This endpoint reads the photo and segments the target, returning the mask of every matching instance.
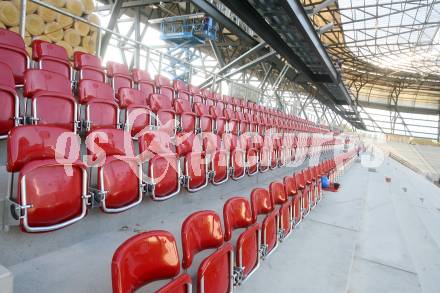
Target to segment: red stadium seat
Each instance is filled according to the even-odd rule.
[[[148,183],[148,190],[153,200],[165,200],[174,196],[180,192],[181,184],[181,172],[180,163],[175,153],[171,148],[171,138],[169,134],[163,131],[158,130],[156,131],[148,131],[139,138],[139,150],[143,161],[148,161],[148,167],[147,176],[149,181]]]
[[[202,103],[198,102],[194,103],[194,109],[196,114],[199,118],[198,128],[198,132],[202,132],[203,133],[208,132],[212,132],[213,126],[213,117],[209,114],[209,110],[207,106],[206,105]]]
[[[261,223],[261,230],[262,258],[264,258],[274,251],[278,245],[278,213],[275,209],[269,193],[266,189],[260,188],[255,188],[251,193],[251,203],[253,216],[258,219],[259,215],[265,216],[264,217]]]
[[[206,257],[201,263],[198,269],[197,276],[197,292],[224,293],[233,291],[233,268],[234,262],[233,249],[232,245],[228,243],[224,243],[224,238],[221,221],[220,217],[213,211],[200,211],[192,214],[187,218],[182,225],[181,235],[182,239],[183,255],[182,265],[184,269],[190,268],[196,254],[204,250],[211,249],[216,249],[213,253]]]
[[[225,202],[223,209],[223,213],[225,229],[225,241],[231,241],[235,229],[245,229],[237,238],[235,246],[235,266],[234,270],[235,274],[235,285],[240,285],[250,277],[253,272],[260,266],[260,259],[259,255],[261,242],[260,227],[253,215],[249,201],[243,197],[234,197]]]
[[[174,99],[174,89],[171,85],[171,80],[161,75],[156,75],[155,79],[155,83],[156,87],[157,88],[159,93],[167,97],[172,100]]]
[[[74,68],[78,73],[78,80],[86,79],[98,81],[105,82],[105,73],[100,58],[94,55],[78,51],[74,52]]]
[[[229,169],[228,152],[222,144],[221,136],[213,133],[203,133],[203,150],[206,156],[206,161],[209,162],[209,168],[211,176],[211,181],[214,185],[218,185],[226,182],[229,178]]]
[[[191,93],[188,86],[185,82],[181,80],[176,79],[174,80],[173,81],[173,87],[177,98],[187,100],[189,103],[191,100]]]
[[[77,135],[62,128],[40,125],[31,125],[12,128],[7,143],[8,150],[7,165],[7,171],[13,173],[19,172],[17,194],[10,199],[15,203],[11,207],[14,217],[20,220],[20,228],[26,232],[46,232],[62,228],[78,221],[86,215],[88,202],[87,189],[87,168],[79,159],[79,145],[80,139]],[[64,137],[66,143],[61,145]],[[9,184],[13,184],[12,180]]]
[[[284,184],[278,181],[274,181],[269,186],[269,191],[273,204],[279,206],[278,212],[278,216],[279,222],[278,228],[280,240],[281,241],[291,234],[292,226],[292,202],[289,202],[288,198],[288,194],[286,193]]]
[[[122,88],[119,90],[120,104],[121,108],[126,110],[125,115],[124,129],[130,132],[133,137],[138,137],[143,130],[149,130],[151,123],[151,111],[149,107],[149,99],[148,95],[143,92],[139,90],[128,88]]]
[[[45,41],[39,40],[33,40],[32,43],[32,59],[38,64],[38,68],[60,74],[71,80],[71,69],[70,64],[66,50],[62,47]]]
[[[20,85],[24,83],[24,74],[28,66],[28,56],[25,48],[25,44],[23,38],[18,34],[9,30],[0,28],[0,62],[3,62],[9,65],[13,73],[14,79],[16,85]]]
[[[283,179],[284,186],[286,195],[289,197],[292,197],[291,206],[292,206],[291,211],[292,227],[293,227],[298,223],[300,222],[302,218],[301,197],[299,193],[298,192],[297,184],[295,178],[295,176],[285,176]]]
[[[311,173],[313,181],[314,186],[313,203],[315,206],[317,203],[321,198],[321,178],[319,172],[319,166],[313,166],[311,169]]]
[[[143,92],[145,95],[150,96],[150,95],[155,93],[155,84],[153,80],[151,78],[149,74],[146,70],[134,69],[132,71],[132,77],[137,89]]]
[[[176,113],[173,107],[173,99],[168,96],[160,94],[152,94],[150,97],[150,105],[151,109],[155,114],[155,124],[160,130],[165,131],[171,135],[174,135],[177,129],[176,124]]]
[[[0,62],[0,99],[1,103],[0,116],[0,139],[7,137],[8,132],[14,127],[19,125],[22,123],[22,119],[20,117],[19,103],[19,99],[17,94],[15,90],[15,83],[13,73],[10,67],[6,63]]]
[[[196,130],[196,120],[197,116],[196,115],[192,110],[191,104],[189,100],[181,98],[177,98],[174,102],[175,109],[176,113],[179,117],[179,122],[178,131],[183,132],[195,132]]]
[[[84,113],[83,128],[88,131],[103,128],[117,128],[119,124],[119,109],[115,99],[114,93],[112,87],[108,84],[102,82],[91,80],[80,80],[78,87],[79,102],[85,106]]]
[[[305,203],[305,207],[307,214],[311,209],[313,204],[313,200],[312,196],[314,192],[314,186],[310,170],[312,169],[309,167],[302,171],[304,178],[304,180],[307,186],[307,195]]]
[[[77,105],[71,93],[71,88],[69,80],[65,76],[45,70],[31,69],[26,71],[24,81],[24,95],[30,99],[32,104],[30,108],[30,119],[31,123],[41,125],[48,125],[62,127],[71,131],[76,131],[79,126],[79,122],[77,118]]]
[[[185,186],[189,192],[194,192],[200,190],[208,185],[209,181],[209,174],[207,169],[207,165],[205,157],[205,154],[202,150],[202,145],[198,136],[193,133],[178,133],[176,140],[176,152],[178,156],[183,157],[184,161],[183,173],[184,177]]]
[[[189,85],[189,91],[192,97],[192,103],[203,103],[204,98],[200,88],[197,87],[192,85]]]
[[[116,213],[124,211],[137,205],[142,201],[143,195],[142,168],[140,161],[133,157],[134,153],[134,148],[130,134],[120,129],[98,129],[90,133],[87,139],[93,144],[88,146],[88,152],[93,162],[89,162],[89,166],[97,166],[98,170],[98,176],[97,189],[95,192],[95,200],[100,201],[102,211],[109,213]]]
[[[259,154],[258,149],[255,147],[254,140],[259,138],[251,133],[245,133],[240,136],[240,141],[242,146],[245,151],[246,171],[247,174],[251,176],[256,174],[259,170],[258,166]]]
[[[131,88],[132,86],[132,79],[128,69],[128,65],[112,62],[108,62],[107,65],[107,75],[109,78],[112,86],[116,94],[117,99],[119,99],[118,93],[120,88]]]
[[[298,193],[299,195],[301,210],[301,216],[303,219],[307,212],[308,200],[308,185],[307,185],[305,180],[304,173],[301,171],[294,173],[294,176]]]
[[[210,107],[210,115],[213,117],[214,121],[214,132],[220,135],[223,135],[226,131],[227,124],[227,120],[223,113],[223,109],[222,104],[218,104]]]
[[[228,122],[228,127],[227,125],[228,133],[231,133],[235,135],[238,135],[240,130],[239,127],[239,121],[237,118],[236,113],[231,107],[231,105],[228,105],[227,108],[224,109],[224,115],[226,118]]]
[[[235,180],[238,180],[242,178],[246,175],[245,160],[245,150],[242,148],[241,143],[236,135],[232,134],[225,134],[224,137],[226,150],[229,152],[230,161],[229,163],[231,172],[230,177]]]
[[[249,130],[249,123],[246,119],[244,113],[237,111],[235,115],[235,116],[238,121],[239,129],[239,133],[242,134],[247,133]]]
[[[191,277],[185,273],[180,276],[180,264],[179,255],[175,238],[172,234],[166,231],[156,230],[141,233],[132,237],[119,246],[113,256],[111,267],[113,289],[113,293],[133,293],[137,290],[155,281],[172,279],[155,293],[192,293],[192,287]]]

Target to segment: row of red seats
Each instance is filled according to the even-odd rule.
[[[283,146],[276,137],[255,135],[240,135],[226,134],[222,137],[213,133],[198,135],[191,133],[180,133],[174,138],[164,131],[156,130],[148,131],[138,138],[139,154],[135,153],[133,142],[129,133],[120,129],[98,129],[90,132],[85,140],[88,156],[88,162],[80,161],[80,139],[78,135],[59,127],[40,125],[29,125],[12,128],[8,138],[8,152],[7,171],[13,174],[19,172],[17,194],[14,199],[11,194],[13,216],[20,221],[20,227],[27,232],[41,232],[55,230],[71,224],[83,218],[86,214],[89,205],[99,205],[104,212],[115,213],[124,211],[137,205],[142,201],[144,194],[148,194],[155,200],[165,200],[179,193],[183,187],[192,193],[206,187],[211,181],[215,186],[225,182],[230,178],[237,180],[249,175],[280,167],[292,162],[302,163],[307,156],[320,156],[323,150],[315,147],[307,147],[293,144],[294,140],[288,140]],[[91,171],[87,168],[97,168],[99,175],[95,182],[89,182]],[[147,169],[144,175],[143,166]]]
[[[222,97],[215,93],[192,86],[178,80],[171,81],[159,74],[153,81],[146,71],[134,69],[130,73],[126,65],[109,62],[105,71],[101,64],[101,60],[95,56],[79,52],[75,54],[74,72],[71,67],[64,48],[43,41],[37,40],[32,43],[33,53],[32,59],[36,62],[36,69],[30,69],[22,37],[12,32],[0,29],[0,60],[3,72],[11,71],[13,79],[7,73],[1,82],[2,93],[8,101],[7,106],[0,114],[0,135],[5,135],[13,126],[26,123],[50,125],[55,124],[75,131],[81,127],[89,131],[98,128],[118,127],[123,124],[132,129],[132,134],[150,125],[164,125],[177,119],[180,123],[179,127],[171,122],[169,128],[178,128],[182,131],[213,131],[217,133],[230,132],[237,134],[249,131],[258,131],[263,135],[268,128],[277,128],[277,132],[286,131],[294,131],[321,132],[325,130],[297,117],[291,116],[244,100],[226,96]],[[24,84],[24,96],[31,100],[31,105],[24,109],[24,114],[20,113],[17,96],[13,84]],[[125,110],[126,119],[132,111],[137,110],[137,118],[132,121],[120,118],[120,109]],[[72,97],[71,78],[79,83],[74,88],[77,98]],[[83,111],[79,110],[76,101],[85,107]],[[159,118],[151,121],[151,111]],[[104,82],[108,79],[111,86]]]
[[[270,255],[293,230],[322,197],[320,177],[324,175],[333,177],[336,171],[336,161],[326,161],[321,164],[283,178],[283,182],[279,181],[272,182],[268,189],[256,188],[251,192],[250,201],[245,197],[232,197],[224,203],[223,211],[224,233],[220,216],[213,211],[207,210],[193,213],[183,222],[181,230],[182,249],[183,253],[182,264],[185,273],[180,274],[180,259],[175,238],[170,232],[160,230],[141,233],[125,241],[114,253],[111,268],[113,289],[113,293],[131,293],[158,280],[173,279],[155,292],[192,292],[192,278],[187,272],[193,265],[195,256],[200,252],[210,249],[217,249],[201,261],[197,271],[197,292],[232,292],[234,288],[245,282],[260,265],[260,260]],[[341,164],[345,165],[351,160],[353,153],[343,155]]]

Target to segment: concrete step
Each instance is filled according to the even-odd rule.
[[[389,159],[385,159],[385,161],[381,166],[377,167],[375,172],[366,172],[364,179],[368,181],[368,185],[365,191],[365,206],[363,211],[361,227],[358,236],[354,255],[353,256],[353,266],[350,274],[346,292],[354,293],[383,292],[392,293],[411,292],[422,292],[420,286],[418,278],[414,268],[407,245],[402,233],[392,200],[389,195],[388,188],[390,184],[385,182],[385,176],[390,176],[389,163]]]
[[[438,230],[438,216],[434,212],[429,218],[425,215],[431,212],[429,208],[424,208],[425,200],[430,208],[435,200],[437,199],[433,197],[435,193],[426,192],[429,188],[426,181],[421,181],[417,174],[395,167],[393,169],[396,180],[396,184],[390,185],[389,189],[401,230],[407,244],[423,293],[433,293],[439,290],[438,281],[440,278],[440,247],[438,244],[438,233],[432,231]],[[434,223],[437,223],[437,228],[434,227]],[[393,162],[394,166],[397,163]],[[406,193],[403,188],[406,188]]]

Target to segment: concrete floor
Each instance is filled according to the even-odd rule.
[[[326,193],[325,197],[292,234],[261,265],[259,269],[246,283],[235,291],[242,292],[345,292],[356,293],[371,292],[398,293],[411,292],[440,293],[440,228],[440,193],[438,188],[423,178],[390,159],[386,160],[375,172],[370,172],[358,163],[353,164],[341,179],[342,189],[339,193]],[[152,202],[136,210],[123,221],[117,222],[119,229],[114,229],[115,223],[109,223],[113,227],[106,232],[103,226],[101,233],[89,236],[84,240],[70,246],[63,244],[61,248],[33,257],[27,254],[20,263],[15,259],[9,259],[10,265],[5,265],[14,274],[14,292],[111,292],[110,265],[112,254],[119,244],[138,231],[153,229],[168,229],[179,239],[181,221],[191,212],[202,209],[212,209],[221,212],[224,201],[235,194],[249,196],[251,189],[257,186],[267,187],[270,182],[292,171],[280,169],[279,171],[244,181],[227,183],[224,187],[175,198],[163,204],[152,205]],[[392,177],[391,183],[385,183],[384,176]],[[64,234],[53,234],[55,238],[65,238]],[[92,224],[85,221],[82,225]],[[82,227],[76,227],[71,233]]]

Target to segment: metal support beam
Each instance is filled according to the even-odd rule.
[[[209,42],[211,46],[212,50],[217,61],[220,66],[218,67],[222,68],[225,67],[226,64],[225,63],[222,52],[221,51],[217,46],[215,42],[215,41],[210,40]]]
[[[25,38],[26,28],[25,30],[26,18],[26,12],[27,0],[20,0],[20,15],[19,32],[20,34],[23,39]]]
[[[226,16],[222,13],[213,5],[209,1],[205,0],[192,0],[190,1],[204,11],[220,24],[226,28],[238,37],[244,43],[253,45],[257,42],[251,37],[236,24]]]
[[[266,72],[264,77],[259,87],[261,89],[264,91],[265,87],[270,75],[271,74],[273,69],[273,65],[271,64]],[[263,67],[264,69],[264,66]]]
[[[111,10],[110,17],[110,18],[107,29],[112,31],[115,27],[119,16],[120,8],[121,10],[123,0],[115,0],[115,1]],[[102,38],[101,45],[101,56],[99,57],[103,58],[105,54],[112,35],[108,30]]]
[[[134,24],[135,28],[134,27],[135,36],[135,40],[139,42],[141,41],[140,20],[141,22],[141,12],[140,8],[137,8],[136,13],[136,15]],[[135,68],[139,68],[140,62],[140,45],[138,44],[136,44],[135,52],[133,58],[134,61],[133,64]]]
[[[158,5],[162,3],[165,3],[176,2],[172,0],[139,0],[137,1],[127,1],[123,3],[122,8],[128,8],[143,7],[151,5]],[[111,5],[103,5],[95,8],[97,12],[102,11],[106,11],[111,10],[113,5],[109,4]]]
[[[221,74],[225,72],[232,67],[236,65],[247,57],[256,52],[265,46],[265,42],[262,42],[260,43],[244,53],[226,65],[221,68],[216,74]],[[204,86],[208,84],[208,83],[212,81],[213,77],[212,76],[202,82],[200,86]]]
[[[276,54],[276,51],[272,51],[238,68],[237,69],[226,74],[221,77],[220,77],[214,82],[218,82],[223,80],[231,76],[241,72],[256,65],[270,57]],[[209,83],[202,86],[201,84],[201,87],[206,87],[212,84],[210,83]]]

